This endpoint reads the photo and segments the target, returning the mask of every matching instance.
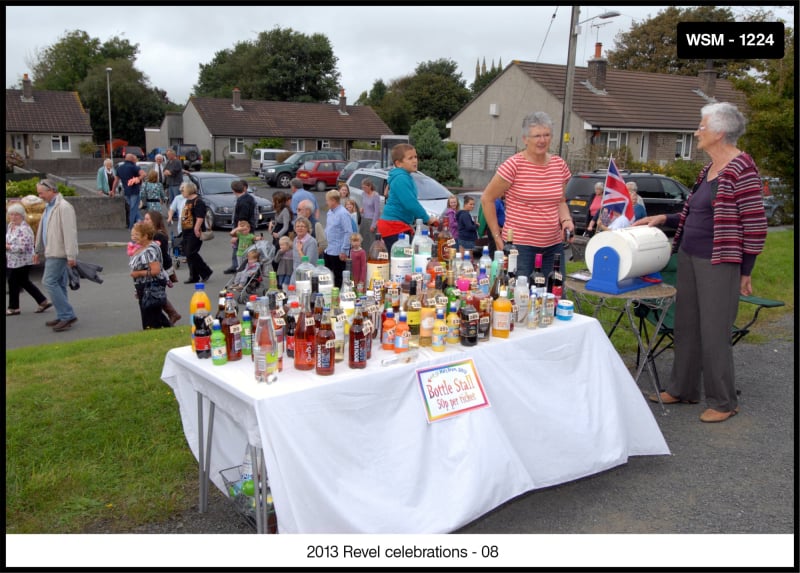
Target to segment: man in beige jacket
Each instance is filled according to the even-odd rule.
[[[34,254],[34,265],[38,263],[44,255],[44,269],[42,282],[56,310],[56,319],[44,323],[56,332],[62,332],[70,329],[77,319],[67,295],[68,274],[67,267],[75,267],[78,251],[77,223],[74,209],[58,191],[55,183],[47,179],[44,179],[37,184],[37,195],[47,204],[37,230]]]

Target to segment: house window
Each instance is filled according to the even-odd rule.
[[[318,144],[318,149],[323,150],[331,149],[330,140],[320,140]]]
[[[244,138],[229,138],[229,149],[231,154],[244,154]]]
[[[628,142],[628,132],[612,131],[614,132],[608,132],[607,145],[608,154],[612,154],[620,148],[622,147],[626,147]]]
[[[302,140],[298,139],[290,139],[288,145],[288,150],[293,151],[304,151],[303,142]]]
[[[692,141],[693,135],[689,133],[685,134],[678,134],[676,141],[675,159],[676,158],[690,159],[692,148]]]
[[[68,135],[52,135],[51,140],[51,152],[70,152],[70,139]]]

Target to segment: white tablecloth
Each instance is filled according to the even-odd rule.
[[[647,403],[597,320],[576,314],[571,321],[556,321],[551,327],[531,331],[517,327],[508,340],[493,340],[468,349],[457,345],[441,355],[425,349],[416,363],[381,367],[380,358],[390,354],[377,349],[366,370],[350,370],[345,362],[336,364],[337,372],[331,378],[294,370],[289,360],[275,385],[256,384],[249,358],[219,367],[195,357],[189,346],[171,350],[166,357],[161,378],[175,390],[188,443],[197,458],[197,391],[216,403],[211,469],[211,480],[224,491],[219,469],[240,464],[248,441],[263,448],[281,533],[441,533],[455,530],[523,492],[581,478],[623,464],[632,455],[669,455],[669,450]],[[460,359],[472,356],[491,406],[428,424],[414,370]]]

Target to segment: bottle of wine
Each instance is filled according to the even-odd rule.
[[[547,277],[546,291],[555,295],[555,304],[557,305],[563,294],[563,275],[561,271],[561,258],[560,254],[554,254],[554,262],[553,269]]]
[[[547,291],[547,278],[542,271],[542,261],[543,257],[541,253],[537,253],[535,256],[534,272],[530,275],[529,283],[534,290],[538,297],[542,297]]]

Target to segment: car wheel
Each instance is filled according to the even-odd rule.
[[[213,229],[215,221],[213,211],[209,208],[206,213],[205,219],[204,222],[207,229]]]
[[[281,173],[277,178],[277,182],[279,187],[288,188],[290,187],[291,178],[290,174],[286,173]]]
[[[318,181],[316,184],[316,188],[318,192],[325,192],[327,188],[327,187],[324,181]]]
[[[198,160],[199,158],[197,151],[193,150],[191,150],[187,152],[186,157],[189,161],[193,162]]]
[[[785,214],[783,208],[777,207],[773,212],[769,222],[772,225],[782,225],[785,218]]]

